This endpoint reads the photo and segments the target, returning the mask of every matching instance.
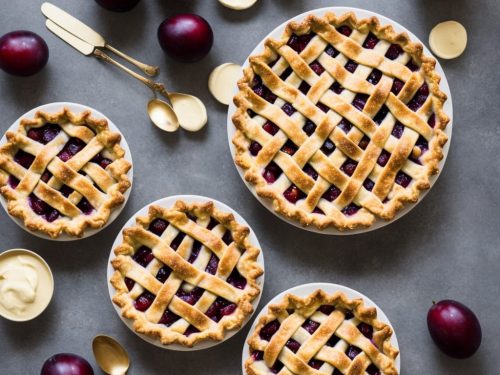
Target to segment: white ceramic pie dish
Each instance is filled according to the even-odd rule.
[[[194,195],[177,195],[164,198],[151,203],[145,206],[131,217],[120,231],[113,244],[107,264],[107,270],[106,281],[111,302],[115,310],[120,318],[130,330],[145,341],[158,347],[176,351],[194,351],[207,349],[220,344],[234,336],[237,333],[246,325],[253,315],[259,304],[264,286],[265,272],[264,259],[263,252],[255,233],[243,217],[233,209],[225,204],[214,199],[206,197]],[[115,293],[114,288],[109,281],[114,271],[110,261],[114,258],[114,249],[119,246],[123,239],[122,234],[123,229],[134,225],[136,217],[141,216],[146,216],[148,211],[148,207],[152,205],[157,205],[169,208],[173,206],[177,200],[182,200],[189,203],[213,201],[217,209],[226,212],[231,212],[239,223],[250,228],[250,233],[249,238],[252,244],[261,250],[256,262],[264,269],[264,274],[257,280],[261,289],[261,293],[257,297],[252,303],[254,311],[244,321],[240,329],[228,331],[222,341],[203,341],[191,348],[185,347],[179,344],[163,345],[159,340],[137,332],[134,330],[132,320],[125,318],[122,316],[120,307],[113,303],[112,299]]]
[[[32,118],[37,111],[56,112],[60,110],[64,107],[68,107],[72,112],[81,112],[86,110],[90,110],[95,118],[105,118],[108,122],[111,131],[118,132],[121,136],[120,146],[125,150],[125,159],[131,163],[132,167],[127,174],[131,184],[133,184],[133,165],[130,148],[124,136],[116,125],[108,118],[100,112],[90,107],[80,104],[68,102],[54,102],[37,107],[29,111],[21,116],[11,125],[7,131],[17,131],[21,118]],[[73,237],[64,233],[57,238],[53,238],[48,235],[38,231],[31,231],[24,226],[23,220],[12,216],[8,213],[6,199],[0,195],[0,202],[5,211],[13,221],[27,232],[40,238],[55,241],[73,241],[93,236],[98,233],[112,223],[119,215],[125,206],[131,193],[132,185],[123,195],[125,198],[125,202],[113,210],[107,223],[102,228],[94,229],[87,229],[82,237]],[[0,146],[7,142],[5,132],[0,141]]]
[[[297,286],[287,290],[279,294],[269,301],[262,309],[256,317],[249,331],[243,348],[242,357],[242,373],[246,375],[244,365],[249,356],[249,346],[247,342],[254,331],[260,317],[266,314],[269,305],[281,302],[281,301],[285,295],[290,293],[301,297],[305,297],[318,289],[321,289],[328,293],[332,294],[336,292],[343,292],[349,299],[362,298],[367,307],[374,306],[377,310],[377,319],[389,325],[393,330],[393,334],[391,338],[391,345],[399,350],[399,346],[394,328],[385,314],[372,300],[359,292],[342,285],[329,283],[311,283]],[[401,361],[400,359],[401,355],[400,353],[396,359],[396,366],[399,374],[400,373]]]
[[[391,221],[387,221],[377,218],[373,225],[367,228],[347,231],[340,231],[333,227],[331,227],[321,230],[313,225],[305,227],[301,225],[298,221],[292,220],[278,213],[273,209],[272,200],[263,198],[258,195],[253,185],[246,181],[244,177],[245,170],[235,164],[235,165],[240,176],[246,186],[262,205],[275,215],[284,221],[296,227],[312,232],[329,235],[348,235],[364,233],[381,228],[394,222],[408,213],[425,197],[436,182],[445,164],[451,142],[453,118],[453,109],[451,93],[446,76],[437,58],[436,70],[441,77],[440,89],[449,97],[445,103],[444,108],[445,113],[450,117],[450,121],[445,130],[448,140],[446,144],[443,148],[443,158],[439,164],[440,172],[430,178],[430,188],[422,192],[417,202],[412,204],[407,202]],[[424,47],[425,54],[429,56],[433,56],[425,44],[410,31],[395,21],[379,14],[369,11],[361,9],[349,7],[327,7],[306,12],[286,21],[275,29],[262,40],[250,54],[249,57],[253,55],[261,53],[264,49],[264,42],[269,38],[273,38],[277,39],[281,38],[287,24],[292,21],[299,21],[310,15],[322,16],[328,12],[333,12],[337,14],[342,14],[348,12],[354,12],[358,18],[366,18],[374,16],[378,17],[382,25],[391,24],[397,32],[407,32],[413,41],[420,42]],[[234,146],[232,140],[236,131],[231,118],[236,110],[235,104],[231,102],[228,109],[227,125],[227,129],[230,152],[234,162],[236,150]],[[245,68],[249,66],[249,59],[247,58],[242,66]],[[239,89],[235,86],[234,90],[235,96]]]

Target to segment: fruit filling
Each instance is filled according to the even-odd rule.
[[[305,194],[295,185],[292,184],[289,188],[287,188],[283,194],[285,198],[286,199],[291,203],[295,203],[299,200],[305,198]]]
[[[409,108],[413,111],[417,111],[424,104],[427,99],[429,95],[429,90],[428,86],[425,82],[419,89],[414,97],[407,104],[408,108]]]
[[[176,296],[183,300],[185,302],[191,305],[193,305],[200,299],[203,294],[205,290],[201,288],[197,287],[193,288],[191,291],[187,292],[183,290],[182,285],[176,293]]]
[[[285,103],[282,107],[282,109],[288,116],[292,116],[297,110],[289,103]]]
[[[396,44],[392,44],[387,51],[385,56],[389,59],[392,60],[394,60],[402,54],[403,52],[402,48],[398,45]]]
[[[379,40],[375,35],[370,32],[366,38],[363,44],[363,47],[369,49],[373,49],[379,41]]]
[[[322,75],[325,70],[325,69],[318,61],[314,61],[314,62],[310,64],[310,68],[319,76]]]
[[[144,291],[134,302],[134,307],[138,310],[142,312],[146,311],[151,305],[156,297],[153,294],[148,291]]]
[[[345,215],[347,216],[351,216],[355,214],[359,211],[361,207],[358,206],[353,203],[352,203],[347,206],[343,208],[341,212]]]
[[[247,280],[241,275],[237,269],[236,267],[232,272],[227,279],[227,282],[231,285],[238,289],[242,290],[246,287],[247,283]]]
[[[297,150],[298,148],[291,140],[287,140],[287,142],[282,146],[281,151],[291,156],[293,156]]]
[[[50,223],[56,220],[60,216],[60,212],[35,196],[34,194],[29,194],[28,201],[31,208],[35,213],[43,218]]]
[[[300,348],[301,344],[292,338],[290,338],[287,342],[285,346],[290,349],[293,353],[296,353]]]
[[[307,120],[303,128],[303,131],[309,136],[311,136],[314,132],[316,128],[316,126],[311,120]]]
[[[386,165],[390,158],[391,154],[384,149],[383,149],[377,160],[377,163],[382,167],[384,167]]]
[[[328,155],[332,154],[336,147],[334,143],[329,139],[326,139],[324,143],[320,149],[326,156],[330,156]]]
[[[254,93],[261,97],[272,104],[276,101],[277,97],[275,94],[274,94],[263,84],[262,79],[258,76],[257,75],[254,79],[253,84],[253,89]]]
[[[148,228],[148,230],[157,235],[157,236],[161,236],[168,226],[168,222],[160,218],[155,218],[150,224]]]
[[[27,136],[32,139],[36,141],[45,145],[51,141],[60,133],[61,129],[59,125],[55,124],[50,124],[50,123],[38,128],[32,128],[28,130]]]
[[[218,257],[214,254],[212,254],[207,266],[205,270],[207,272],[210,274],[215,275],[218,267],[219,261]]]
[[[277,320],[275,320],[268,323],[263,327],[262,328],[259,334],[260,338],[263,340],[270,341],[273,335],[279,330],[280,324]]]
[[[263,174],[264,179],[266,180],[268,184],[271,184],[275,182],[283,172],[282,171],[280,167],[275,163],[274,162],[270,162],[270,164],[264,169]]]
[[[358,65],[359,64],[352,60],[349,60],[345,65],[345,69],[351,73],[355,73],[353,72],[357,69]]]
[[[141,246],[135,253],[132,257],[133,260],[143,267],[147,267],[150,262],[154,259],[154,254],[153,256],[152,250],[145,246]]]
[[[305,96],[308,93],[311,87],[306,81],[302,81],[299,87],[299,91],[301,91]]]
[[[279,128],[277,125],[270,121],[268,121],[263,125],[263,129],[270,134],[274,136],[279,130]]]
[[[340,189],[333,185],[331,185],[329,189],[324,193],[322,197],[325,199],[330,202],[333,202],[341,193]]]
[[[59,153],[57,156],[64,162],[66,162],[69,160],[79,152],[86,146],[85,142],[77,138],[71,137],[64,147]]]
[[[298,53],[301,53],[306,47],[315,35],[314,33],[309,33],[311,34],[306,34],[298,36],[299,35],[293,34],[291,37],[288,41],[287,45]]]
[[[362,111],[365,106],[369,96],[365,94],[357,94],[354,99],[352,103],[353,106],[357,109],[361,111]]]
[[[231,315],[237,309],[237,305],[228,301],[221,297],[218,297],[212,305],[208,309],[205,313],[209,318],[216,322],[218,322],[225,316]]]
[[[312,335],[315,331],[319,328],[320,324],[312,320],[308,319],[303,323],[302,328],[303,328],[309,333]]]
[[[324,363],[324,362],[319,360],[311,359],[308,364],[311,367],[318,370]]]
[[[262,149],[262,145],[259,143],[255,141],[252,141],[250,145],[249,150],[252,156],[257,156],[261,149]]]
[[[349,158],[341,165],[340,170],[347,174],[348,176],[352,176],[358,164],[357,162]]]
[[[382,76],[382,72],[380,70],[376,69],[374,69],[370,74],[367,79],[367,81],[374,85],[378,84]]]

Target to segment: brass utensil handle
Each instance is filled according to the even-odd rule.
[[[159,67],[157,66],[153,66],[142,63],[135,59],[116,49],[110,45],[106,43],[105,48],[106,48],[115,54],[119,56],[137,67],[141,70],[146,74],[150,76],[155,76],[157,75],[159,71]]]
[[[93,53],[99,59],[105,61],[114,65],[118,67],[132,76],[143,83],[155,92],[159,93],[168,99],[169,95],[165,87],[162,83],[155,82],[144,77],[121,64],[110,57],[102,51],[96,48]]]

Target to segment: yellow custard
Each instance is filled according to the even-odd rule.
[[[464,26],[456,21],[446,21],[436,25],[432,30],[429,37],[429,43],[432,51],[438,56],[445,59],[452,59],[461,55],[464,51],[467,45],[467,32]]]
[[[52,274],[48,266],[44,260],[36,254],[30,251],[21,249],[15,249],[6,251],[0,254],[0,315],[10,320],[17,321],[26,321],[34,318],[44,311],[52,298],[54,285]]]

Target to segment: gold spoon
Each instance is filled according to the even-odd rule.
[[[162,130],[169,132],[173,132],[177,130],[179,126],[178,118],[174,110],[170,104],[157,98],[155,97],[148,102],[147,110],[151,120],[156,126]]]
[[[130,362],[128,354],[118,341],[109,336],[103,335],[98,335],[93,339],[92,346],[95,359],[99,366],[106,374],[113,375],[125,375],[130,365]]]

